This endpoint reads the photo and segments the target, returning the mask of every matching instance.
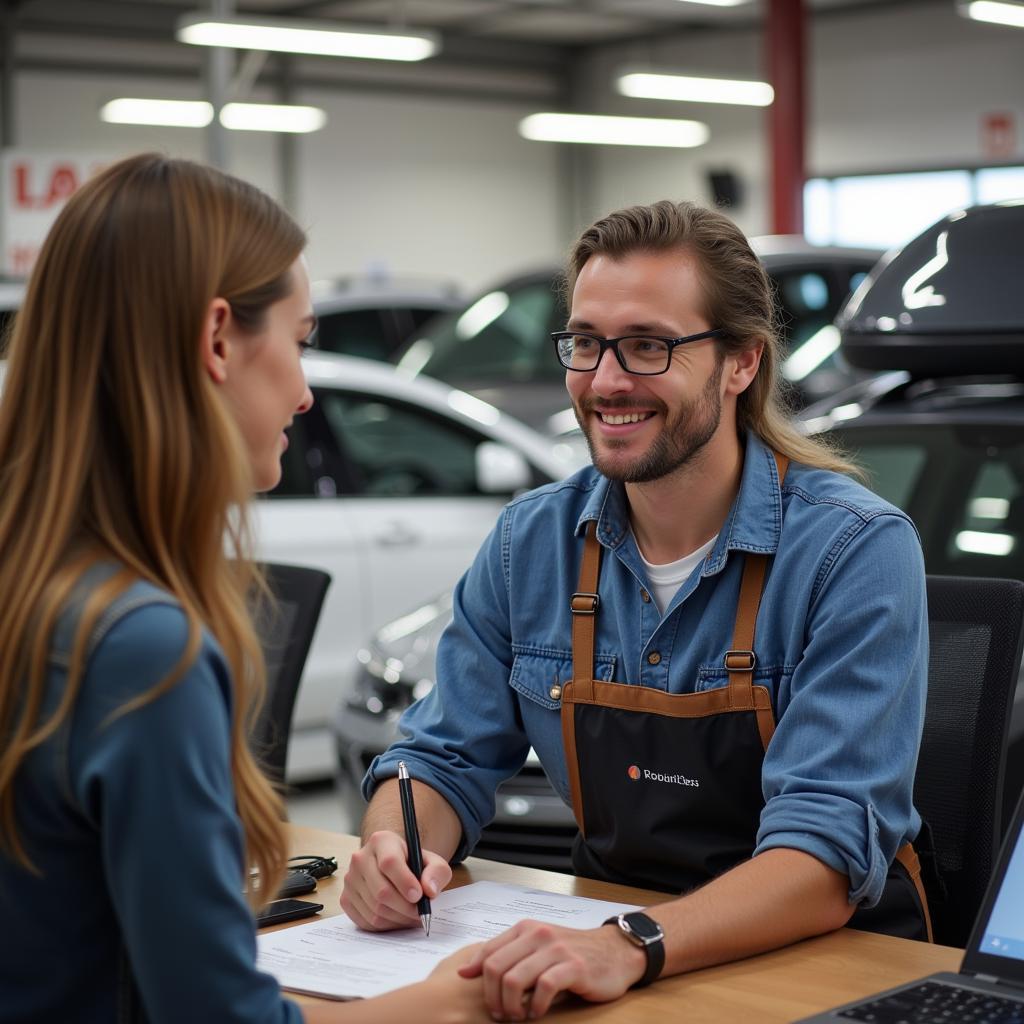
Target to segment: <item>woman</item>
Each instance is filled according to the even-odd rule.
[[[277,888],[286,859],[281,803],[249,754],[245,732],[264,682],[260,649],[245,607],[255,574],[246,559],[245,504],[251,493],[277,484],[287,425],[312,404],[299,359],[314,325],[301,231],[275,203],[251,186],[207,167],[145,154],[111,166],[72,196],[47,238],[9,341],[0,430],[0,1021],[294,1022],[392,1020],[413,1012],[421,1022],[483,1019],[481,992],[447,965],[422,984],[365,1003],[300,1007],[282,998],[273,978],[256,971],[252,908]],[[243,893],[251,864],[265,883]]]

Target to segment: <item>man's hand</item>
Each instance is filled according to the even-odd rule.
[[[421,926],[416,904],[424,892],[431,899],[435,898],[451,880],[452,870],[444,857],[426,849],[422,850],[424,867],[422,879],[417,879],[407,866],[407,849],[404,839],[394,832],[383,830],[371,834],[361,849],[352,855],[345,877],[340,903],[343,910],[361,929],[378,931]]]
[[[647,965],[644,952],[626,941],[616,928],[606,927],[587,930],[572,929],[533,921],[522,921],[501,935],[483,945],[460,971],[463,977],[470,978],[482,975],[484,982],[484,998],[487,1008],[496,1019],[515,1020],[538,1017],[547,1012],[558,993],[568,991],[594,1002],[608,1001],[621,997],[643,974]]]

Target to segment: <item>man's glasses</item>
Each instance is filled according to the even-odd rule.
[[[639,375],[655,375],[664,373],[669,369],[673,350],[680,345],[707,339],[724,337],[726,333],[721,328],[684,337],[674,338],[647,336],[604,338],[581,332],[559,332],[551,334],[559,361],[567,369],[580,372],[590,372],[596,370],[606,350],[611,349],[622,368],[629,373]]]

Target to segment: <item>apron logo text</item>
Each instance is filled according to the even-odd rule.
[[[699,780],[689,778],[681,774],[665,774],[651,771],[647,769],[640,769],[636,764],[628,766],[627,775],[631,780],[637,781],[642,778],[646,781],[650,781],[674,784],[683,786],[699,788],[700,784]]]

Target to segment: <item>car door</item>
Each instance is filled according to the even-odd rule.
[[[488,437],[443,414],[390,397],[336,389],[322,389],[316,397],[334,444],[351,468],[345,514],[361,547],[362,566],[366,570],[363,614],[374,628],[401,615],[453,585],[469,565],[509,495],[482,494],[477,484],[476,449]],[[372,628],[361,634],[365,640]]]
[[[257,555],[261,560],[317,567],[330,572],[332,579],[308,657],[293,716],[293,741],[308,730],[322,730],[326,744],[326,725],[340,695],[351,682],[353,652],[363,643],[373,623],[368,608],[369,560],[345,500],[337,500],[337,494],[348,490],[351,472],[336,448],[321,411],[316,404],[289,429],[289,446],[282,460],[282,481],[270,495],[254,502]],[[327,744],[320,756],[326,756],[328,767],[334,758]]]

